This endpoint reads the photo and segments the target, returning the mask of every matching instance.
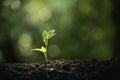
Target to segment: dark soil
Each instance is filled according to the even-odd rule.
[[[12,63],[14,64],[8,63],[0,64],[0,80],[120,80],[120,63],[115,61],[116,60],[101,61],[93,60],[87,61],[73,60],[56,60],[54,61],[50,61],[42,63],[29,63],[31,64],[23,63]]]

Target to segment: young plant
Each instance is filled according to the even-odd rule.
[[[39,51],[43,53],[45,58],[45,61],[48,61],[48,47],[49,39],[53,37],[56,33],[55,34],[55,30],[49,30],[51,31],[46,32],[48,31],[44,31],[42,35],[43,40],[44,44],[45,45],[40,48],[31,49],[34,51]]]

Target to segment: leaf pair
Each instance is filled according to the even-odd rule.
[[[46,46],[47,44],[48,46],[48,39],[50,39],[52,37],[56,34],[55,31],[56,30],[49,30],[51,31],[46,32],[48,31],[44,31],[42,35],[43,40]]]

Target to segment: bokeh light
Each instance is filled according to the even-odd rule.
[[[48,21],[52,16],[52,14],[51,10],[46,7],[42,1],[36,0],[29,0],[31,1],[24,6],[24,10],[26,13],[26,20],[31,24],[39,24],[37,23]]]
[[[31,49],[34,48],[39,48],[44,44],[42,40],[42,33],[44,30],[48,31],[52,29],[56,30],[56,36],[51,39],[50,39],[48,51],[48,55],[49,59],[53,60],[54,59],[79,59],[83,60],[90,59],[96,58],[94,59],[104,60],[112,58],[116,53],[115,52],[114,54],[117,41],[116,37],[119,32],[117,28],[114,23],[113,15],[112,9],[114,9],[114,3],[113,3],[109,0],[1,0],[0,11],[1,12],[0,19],[0,61],[2,62],[7,58],[3,57],[3,54],[7,54],[9,56],[6,47],[10,47],[12,55],[10,56],[16,56],[16,61],[21,62],[35,62],[44,61],[44,55],[39,52],[32,52]]]
[[[20,48],[21,55],[26,56],[28,56],[32,54],[31,52],[32,46],[31,48],[32,44],[32,38],[29,34],[25,33],[21,34],[18,45],[19,50]]]

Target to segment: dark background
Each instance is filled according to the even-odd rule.
[[[120,4],[119,6],[120,1],[118,0],[0,0],[0,62],[12,62],[10,63],[17,62],[37,62],[44,61],[44,55],[40,52],[32,52],[31,49],[38,47],[40,48],[43,44],[41,35],[44,30],[48,31],[52,29],[56,29],[56,35],[50,40],[49,47],[49,51],[48,56],[50,60],[57,59],[78,59],[85,60],[94,59],[92,58],[99,60],[108,60],[114,57],[119,59],[120,53],[120,22]]]

